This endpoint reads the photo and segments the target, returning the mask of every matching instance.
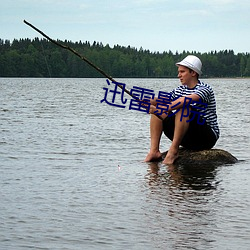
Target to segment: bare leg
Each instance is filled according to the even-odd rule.
[[[162,121],[154,115],[151,115],[150,126],[150,134],[151,138],[150,141],[151,147],[150,145],[150,150],[144,161],[147,162],[149,162],[161,158],[161,154],[159,150],[159,146],[163,128]]]
[[[172,143],[164,160],[163,163],[169,165],[174,163],[174,162],[178,157],[179,147],[182,140],[188,129],[190,123],[186,122],[189,118],[189,116],[185,117],[182,116],[182,121],[180,121],[182,113],[182,108],[180,111],[176,113],[175,118],[175,124],[174,135]],[[184,115],[186,115],[186,114],[191,111],[187,109],[184,110]]]

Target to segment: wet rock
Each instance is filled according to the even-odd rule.
[[[213,165],[215,166],[225,164],[232,164],[238,162],[237,158],[233,156],[233,155],[226,151],[221,149],[214,149],[198,151],[183,149],[185,148],[181,148],[179,151],[179,158],[173,163],[176,165]],[[163,154],[163,158],[166,156],[167,152],[166,152],[164,153]]]

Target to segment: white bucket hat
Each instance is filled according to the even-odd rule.
[[[180,62],[176,63],[176,66],[184,66],[191,69],[200,75],[202,74],[201,67],[202,69],[202,64],[201,60],[197,57],[193,55],[189,55]]]

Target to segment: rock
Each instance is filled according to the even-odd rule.
[[[237,158],[233,156],[233,155],[226,151],[221,149],[214,149],[198,151],[183,149],[185,148],[181,148],[179,151],[179,156],[175,162],[173,163],[176,165],[211,165],[216,166],[224,164],[232,164],[238,162]],[[162,156],[163,160],[167,153],[168,152],[164,152]]]

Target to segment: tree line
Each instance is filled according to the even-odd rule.
[[[202,61],[203,65],[203,77],[250,77],[250,53],[241,53],[235,54],[233,50],[213,51],[205,53],[201,53],[194,51],[190,51],[177,52],[167,51],[162,53],[156,52],[151,52],[142,48],[138,49],[127,45],[127,47],[118,45],[111,47],[98,42],[91,44],[87,41],[74,42],[65,40],[65,42],[57,41],[72,48],[85,57],[108,74],[114,77],[140,77],[144,78],[157,77],[161,77],[168,78],[177,76],[177,70],[175,63],[183,59],[186,55],[191,54],[197,55]],[[100,73],[81,60],[73,54],[66,50],[62,49],[45,39],[38,38],[32,39],[25,39],[14,39],[13,41],[0,39],[0,77],[59,77],[76,78],[101,77]]]

